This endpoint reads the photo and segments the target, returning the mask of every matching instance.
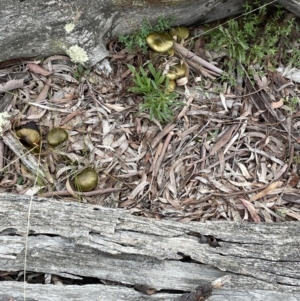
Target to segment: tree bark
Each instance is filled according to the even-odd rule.
[[[204,23],[243,13],[246,1],[234,0],[229,1],[221,0],[132,0],[76,0],[72,1],[50,0],[46,1],[38,0],[26,0],[20,1],[12,0],[2,1],[0,5],[0,61],[4,64],[11,59],[37,56],[44,57],[55,54],[65,53],[71,46],[78,45],[86,51],[89,59],[88,65],[94,65],[109,55],[106,45],[111,39],[138,30],[144,18],[153,24],[158,20],[159,16],[163,16],[167,19],[174,17],[173,25],[190,25],[196,23]],[[295,0],[281,0],[281,4],[299,15],[299,3]],[[67,33],[64,26],[69,23],[73,23],[75,27],[72,32]]]
[[[29,207],[30,209],[30,225],[27,246],[26,271],[50,274],[71,278],[90,277],[107,284],[79,285],[58,286],[56,285],[26,284],[26,300],[150,300],[171,300],[205,282],[209,282],[225,275],[231,275],[231,281],[221,289],[214,290],[212,296],[207,300],[268,300],[300,300],[299,250],[300,244],[300,224],[296,222],[267,224],[216,222],[199,223],[195,222],[185,224],[166,220],[162,221],[133,216],[122,210],[52,199],[34,198],[30,202],[30,197],[6,194],[0,194],[0,271],[24,271],[25,247]],[[23,283],[15,281],[1,281],[0,286],[0,300],[23,300]],[[137,283],[155,289],[156,293],[150,296],[134,290]]]

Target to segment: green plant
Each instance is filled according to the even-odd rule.
[[[294,67],[299,69],[300,67],[300,50],[295,47],[292,47],[292,52],[290,53],[286,53],[284,54],[289,56],[289,57],[288,61],[290,65],[294,66]]]
[[[297,97],[290,97],[288,96],[284,98],[284,103],[293,111],[295,111],[296,110],[299,103],[299,98]]]
[[[85,69],[84,65],[78,64],[76,69],[74,73],[75,78],[79,81],[81,80],[83,76],[87,76],[90,72],[90,70],[89,69]]]
[[[141,27],[138,31],[132,34],[128,35],[121,35],[119,38],[119,42],[123,43],[128,50],[132,52],[135,51],[140,51],[143,53],[147,53],[148,47],[146,40],[146,37],[151,33],[157,31],[165,31],[170,29],[170,23],[175,19],[173,18],[169,19],[165,19],[165,18],[161,16],[158,20],[156,24],[152,27],[149,21],[144,19],[142,22]]]
[[[297,164],[300,164],[300,156],[298,155],[293,157],[293,161]]]
[[[178,98],[178,94],[174,92],[168,92],[169,80],[163,75],[161,71],[156,71],[152,63],[148,63],[147,67],[150,72],[149,77],[146,70],[141,66],[138,73],[133,65],[127,65],[129,69],[134,75],[133,81],[135,85],[128,90],[143,95],[144,103],[140,107],[139,113],[145,111],[149,111],[151,121],[154,117],[155,118],[163,122],[168,121],[172,121],[174,116],[174,108],[180,107],[184,105],[184,103],[176,100]]]
[[[248,67],[255,63],[259,63],[262,67],[267,62],[277,64],[278,60],[276,56],[281,53],[283,44],[290,44],[290,35],[295,24],[295,20],[284,21],[284,17],[285,11],[278,5],[274,11],[267,12],[265,5],[260,6],[259,1],[253,3],[259,7],[255,9],[248,4],[245,5],[246,13],[240,18],[232,19],[225,24],[219,26],[208,32],[208,40],[207,47],[212,50],[219,52],[226,49],[227,55],[224,61],[224,65],[228,68],[228,75],[232,74],[235,69],[242,75],[244,70],[248,71]],[[293,59],[291,55],[287,60]],[[297,51],[293,52],[298,55]]]

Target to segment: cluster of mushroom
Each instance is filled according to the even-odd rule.
[[[24,145],[30,149],[34,148],[40,145],[41,137],[39,130],[37,126],[34,122],[30,122],[24,125],[23,125],[16,130],[16,134],[17,136]],[[67,140],[68,139],[68,135],[67,131],[61,128],[56,127],[49,131],[47,135],[47,142],[50,147],[55,147],[61,144]]]
[[[179,42],[185,40],[189,36],[189,32],[188,28],[181,26],[177,26],[179,27],[171,28],[169,32],[154,32],[148,35],[146,39],[149,47],[157,53],[166,53],[170,55],[174,54],[174,48],[173,50],[174,40],[174,36]],[[177,64],[171,65],[166,76],[169,80],[169,91],[171,92],[175,89],[176,85],[175,81],[186,76],[187,70],[185,63],[178,62]]]
[[[31,150],[38,150],[40,145],[41,139],[40,131],[37,126],[34,122],[30,122],[24,125],[23,125],[16,130],[16,134],[24,146]],[[98,182],[98,173],[92,168],[89,167],[84,169],[75,176],[73,182],[74,186],[81,192],[85,192],[93,190],[97,186]],[[68,138],[68,134],[66,130],[62,128],[56,127],[49,131],[46,137],[48,145],[53,148],[65,142]]]

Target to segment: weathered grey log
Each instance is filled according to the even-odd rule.
[[[67,301],[71,300],[86,301],[99,301],[103,300],[110,301],[155,301],[170,301],[170,294],[164,293],[159,294],[159,296],[152,296],[144,295],[132,289],[120,286],[114,286],[112,287],[99,284],[100,285],[70,286],[65,286],[29,284],[26,287],[26,301],[53,301],[55,300],[60,301],[62,300]],[[18,282],[0,282],[0,301],[6,301],[10,300],[19,301],[23,301],[23,294],[24,288],[22,283]]]
[[[267,224],[216,222],[200,223],[194,222],[185,224],[172,221],[148,219],[130,215],[126,211],[61,200],[34,198],[31,204],[30,227],[26,271],[83,277],[91,277],[105,281],[113,281],[114,285],[65,286],[43,285],[27,285],[26,294],[29,300],[71,300],[173,300],[180,292],[189,291],[201,283],[211,281],[228,274],[232,276],[231,282],[215,292],[208,300],[268,300],[300,300],[300,277],[299,270],[300,224],[296,222]],[[30,197],[5,194],[0,194],[0,271],[22,271],[24,267],[24,253]],[[23,284],[16,282],[0,282],[0,300],[7,300],[11,298],[22,300]],[[145,295],[132,289],[135,284],[142,284],[156,289],[157,293],[151,296]],[[206,243],[201,243],[195,233],[202,237],[210,235],[217,239],[219,246],[215,248]]]
[[[278,2],[288,10],[293,13],[299,17],[300,15],[300,8],[299,1],[295,0],[278,0]]]
[[[159,15],[168,18],[175,17],[174,25],[189,25],[197,22],[204,23],[239,14],[244,11],[243,5],[247,2],[239,0],[221,1],[197,0],[164,0],[160,1],[146,0],[90,0],[86,1],[82,0],[67,1],[55,0],[25,0],[21,1],[11,0],[0,0],[0,62],[19,57],[46,56],[62,53],[72,45],[79,45],[87,52],[90,64],[93,65],[109,55],[105,45],[111,38],[115,38],[120,35],[132,32],[139,28],[143,19],[147,19],[151,23],[157,22]],[[281,4],[300,16],[300,10],[299,3],[295,0],[280,0]],[[69,23],[74,23],[75,27],[72,32],[67,33],[64,27]],[[248,4],[254,0],[248,0]]]

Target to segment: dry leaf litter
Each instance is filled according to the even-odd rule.
[[[188,78],[177,89],[181,99],[186,105],[176,111],[174,121],[168,124],[161,123],[157,120],[151,120],[147,112],[137,115],[142,98],[127,90],[132,84],[132,76],[127,67],[128,63],[138,67],[146,64],[150,59],[149,55],[130,54],[115,41],[109,45],[111,53],[110,64],[113,70],[108,76],[94,69],[79,80],[75,75],[76,67],[67,56],[57,55],[41,60],[25,60],[14,62],[8,67],[1,66],[1,109],[11,114],[10,123],[3,135],[0,147],[1,163],[1,192],[35,195],[72,200],[128,210],[133,214],[159,219],[166,218],[183,222],[213,220],[276,222],[291,220],[300,220],[300,204],[298,164],[300,146],[299,130],[300,124],[299,103],[293,112],[283,102],[284,97],[298,97],[297,71],[283,67],[262,77],[257,72],[254,85],[248,78],[237,78],[237,86],[226,83],[221,84],[216,80],[219,75],[217,65],[214,71],[198,64],[196,60],[184,56],[181,44],[176,47],[180,57],[189,67]],[[33,120],[38,126],[42,137],[41,152],[33,154],[20,144],[14,132],[15,128]],[[86,167],[93,167],[99,174],[98,186],[93,190],[83,193],[77,191],[73,184],[74,176]],[[47,146],[46,135],[54,126],[65,129],[69,136],[67,142],[55,148]],[[209,61],[209,53],[192,48],[192,57],[201,52],[204,59]]]

